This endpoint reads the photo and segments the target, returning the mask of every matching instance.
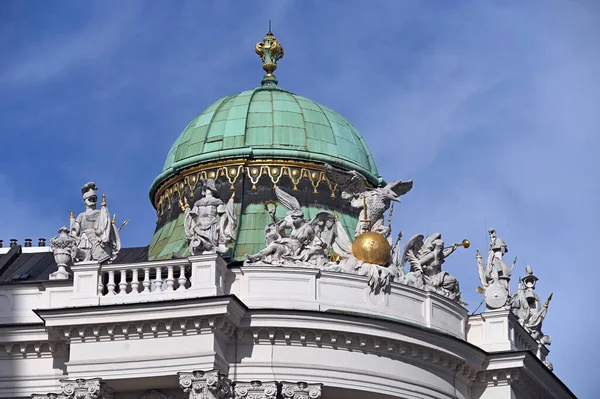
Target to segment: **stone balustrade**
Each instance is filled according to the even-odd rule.
[[[72,266],[73,276],[73,297],[79,304],[96,305],[119,303],[130,303],[157,300],[162,300],[221,295],[225,293],[225,283],[227,272],[227,266],[225,261],[215,253],[208,253],[187,258],[127,264],[115,264],[101,265],[95,262],[82,262]]]
[[[190,262],[186,259],[162,262],[152,262],[156,264],[145,264],[141,268],[139,263],[135,264],[125,264],[107,265],[102,267],[99,278],[98,291],[98,296],[123,295],[150,294],[150,293],[159,294],[163,292],[184,291],[191,286],[190,278],[191,274]]]

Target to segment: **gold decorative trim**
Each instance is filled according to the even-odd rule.
[[[162,184],[155,196],[154,204],[159,216],[163,214],[165,210],[171,210],[174,195],[178,197],[175,202],[180,202],[185,196],[185,188],[189,189],[191,199],[199,181],[206,179],[213,179],[226,178],[230,185],[231,190],[235,190],[235,184],[240,176],[247,175],[252,185],[251,190],[257,190],[256,186],[263,176],[267,176],[275,189],[280,182],[282,178],[287,179],[292,183],[294,192],[298,190],[298,186],[303,178],[308,180],[313,188],[313,193],[318,194],[318,188],[324,184],[330,190],[332,198],[336,198],[337,183],[330,182],[326,177],[323,165],[289,160],[258,160],[236,159],[196,166],[180,171],[178,175],[171,178]]]

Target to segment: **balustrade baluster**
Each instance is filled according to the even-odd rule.
[[[144,288],[142,292],[145,293],[150,293],[150,288],[151,284],[150,277],[150,269],[148,268],[144,268],[144,279],[142,283]]]
[[[111,269],[108,273],[109,277],[107,285],[107,289],[108,289],[107,295],[115,295],[115,288],[116,286],[114,276],[114,271],[112,270]]]
[[[185,267],[184,265],[180,265],[179,268],[179,275],[178,282],[179,286],[177,290],[177,291],[181,291],[186,290],[187,279],[185,276]]]
[[[100,272],[98,276],[97,292],[98,296],[103,296],[104,290],[104,286],[103,281],[104,273],[102,272]]]
[[[119,291],[118,295],[126,295],[127,293],[127,284],[128,286],[126,279],[126,270],[124,269],[122,270],[120,270],[120,274]]]
[[[161,274],[162,270],[162,268],[160,267],[156,267],[156,279],[154,283],[155,289],[155,293],[161,293],[162,285],[163,283]]]
[[[175,282],[174,275],[174,267],[170,265],[168,266],[167,267],[167,275],[166,284],[167,286],[166,291],[173,291]]]
[[[138,294],[139,292],[139,287],[140,285],[138,275],[138,269],[136,268],[135,267],[132,271],[131,291],[131,294]]]

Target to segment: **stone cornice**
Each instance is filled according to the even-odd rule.
[[[448,352],[442,352],[438,349],[414,343],[408,343],[397,337],[396,339],[384,338],[372,335],[352,333],[352,332],[341,333],[333,331],[291,328],[261,328],[237,329],[238,343],[250,340],[256,345],[273,345],[310,347],[361,352],[367,354],[420,364],[425,367],[438,369],[442,371],[452,371],[467,382],[472,381],[482,368],[485,361],[485,354],[476,360],[470,359],[466,360]]]
[[[26,326],[13,325],[0,328],[0,358],[9,357],[49,357],[60,348],[62,344],[50,336],[43,325],[24,325]]]
[[[529,351],[511,351],[509,352],[499,352],[489,354],[486,368],[477,375],[476,382],[480,384],[483,383],[489,385],[510,384],[516,381],[522,389],[528,392],[529,396],[533,399],[538,399],[547,398],[551,394],[556,397],[575,398],[575,396],[564,383],[537,358],[534,354]],[[540,394],[540,392],[548,392],[544,394]]]
[[[34,312],[44,321],[47,327],[84,326],[118,324],[159,321],[167,319],[174,320],[223,315],[237,325],[247,310],[241,301],[234,296],[215,297],[138,303],[132,304],[123,304],[105,305],[100,307],[96,306],[73,307],[56,309],[39,309]]]
[[[360,336],[379,341],[400,341],[406,345],[426,346],[430,350],[451,356],[455,353],[467,354],[472,363],[483,365],[486,358],[486,353],[476,346],[452,336],[430,329],[385,319],[334,313],[289,310],[283,314],[280,310],[262,310],[253,310],[248,313],[249,325],[254,336],[263,332],[267,332],[267,336],[271,336],[273,331],[318,331],[322,333],[329,333],[339,336]],[[335,343],[339,343],[339,339],[334,339]]]

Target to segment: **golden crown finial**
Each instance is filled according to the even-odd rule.
[[[266,73],[261,82],[262,85],[274,84],[278,83],[273,73],[277,68],[277,63],[284,55],[284,50],[271,31],[271,21],[269,21],[269,30],[264,39],[256,44],[255,51],[263,63],[263,69]]]

